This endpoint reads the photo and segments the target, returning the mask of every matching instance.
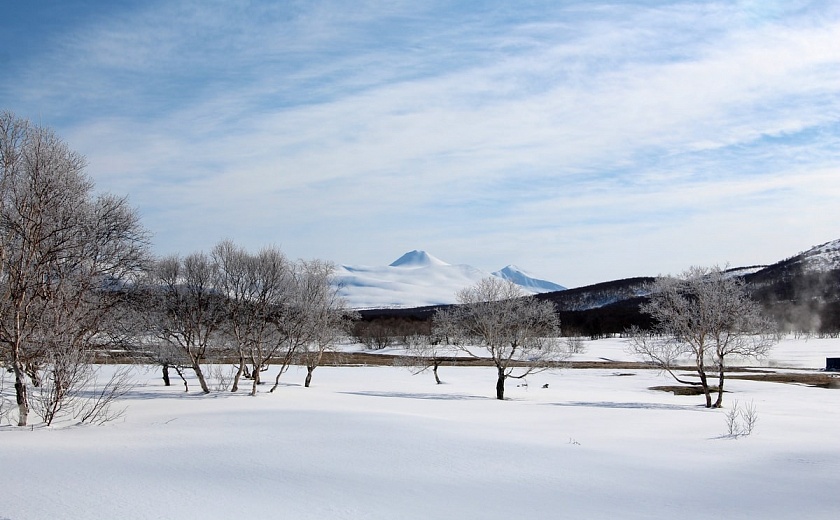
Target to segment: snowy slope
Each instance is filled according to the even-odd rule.
[[[494,274],[465,264],[449,264],[422,250],[414,250],[405,254],[387,266],[362,266],[342,265],[335,271],[335,281],[338,285],[340,294],[352,308],[406,308],[456,303],[456,292]],[[513,276],[519,274],[513,281],[521,286],[529,293],[544,292],[557,289],[547,287],[561,286],[530,277],[520,270],[514,271],[512,267],[507,272]]]
[[[566,288],[558,284],[549,281],[536,278],[520,268],[514,265],[509,265],[499,271],[492,272],[493,275],[509,280],[533,292],[548,292],[565,290]]]
[[[398,259],[393,262],[388,266],[393,267],[399,267],[407,269],[423,268],[424,267],[437,266],[441,267],[451,265],[431,255],[424,251],[418,250],[414,250],[406,253]]]
[[[840,239],[838,239],[815,247],[797,256],[797,260],[803,264],[807,270],[822,272],[828,271],[836,269],[840,269]]]

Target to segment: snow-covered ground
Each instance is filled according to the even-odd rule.
[[[393,367],[321,367],[316,372],[312,388],[302,388],[303,371],[292,369],[277,393],[252,396],[216,392],[206,396],[163,387],[156,371],[138,371],[125,418],[99,427],[64,424],[51,428],[0,427],[0,519],[296,518],[363,519],[708,518],[836,518],[840,507],[840,390],[732,379],[725,402],[754,403],[759,419],[750,437],[726,438],[726,411],[702,409],[701,400],[647,389],[670,381],[652,370],[561,370],[532,375],[526,388],[511,380],[504,403],[493,399],[494,369],[441,367],[442,385],[435,385],[430,374],[411,375],[407,370]],[[789,365],[804,369],[822,369],[826,356],[840,356],[840,340],[784,341],[764,366]],[[591,341],[581,358],[630,359],[620,340]]]

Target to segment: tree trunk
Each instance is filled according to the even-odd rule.
[[[712,407],[715,408],[720,408],[722,405],[722,400],[724,389],[724,366],[722,360],[721,361],[719,371],[719,377],[718,386],[717,397],[716,401]]]
[[[703,390],[706,402],[705,407],[710,408],[712,407],[711,394],[707,378],[705,371],[702,368],[699,372],[701,386]]]
[[[441,384],[442,382],[439,377],[438,374],[438,367],[440,366],[440,362],[436,360],[434,362],[433,369],[433,373],[437,384]]]
[[[269,392],[272,393],[277,389],[279,385],[279,381],[282,374],[282,367],[279,373],[277,374],[274,385],[272,387]]]
[[[208,394],[211,392],[208,386],[202,370],[199,363],[194,360],[192,367],[195,373],[198,380],[203,393]]]
[[[504,400],[505,382],[506,376],[503,368],[498,368],[498,377],[496,387],[496,398],[499,400]]]
[[[17,403],[19,412],[18,421],[18,426],[26,426],[27,424],[29,410],[29,406],[26,385],[26,375],[19,368],[16,363],[14,367],[15,377],[15,387]]]
[[[313,372],[315,368],[314,366],[307,366],[307,373],[304,386],[307,388],[311,387],[310,386],[311,381]]]
[[[169,373],[169,366],[167,363],[163,363],[162,366],[162,376],[164,383],[165,387],[169,387],[171,384]]]
[[[272,393],[279,387],[280,378],[285,372],[289,367],[289,361],[285,361],[279,365],[279,370],[275,379],[275,382],[269,392]]]
[[[251,396],[255,396],[257,392],[257,386],[259,383],[259,370],[255,371],[255,377],[253,378],[251,391],[250,391],[249,395]]]
[[[239,383],[240,379],[244,373],[245,367],[245,360],[244,356],[240,354],[238,368],[233,380],[231,391],[234,392],[238,391]]]
[[[183,383],[185,387],[185,392],[189,392],[188,383],[180,367],[176,365],[176,366],[173,367],[178,375],[182,380]]]

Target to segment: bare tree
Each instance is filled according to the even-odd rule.
[[[134,355],[144,362],[151,362],[161,368],[161,375],[165,386],[171,386],[171,370],[177,374],[185,388],[185,392],[189,392],[189,385],[184,373],[192,367],[189,358],[177,343],[159,340],[159,336],[142,342],[135,347],[139,351]],[[155,317],[147,316],[148,323],[152,323],[152,319],[161,320],[160,314],[147,307],[142,311]],[[153,332],[159,325],[159,321],[150,326]]]
[[[304,386],[310,387],[314,371],[321,363],[324,353],[333,348],[340,338],[347,337],[350,321],[357,317],[356,313],[349,310],[344,301],[339,295],[339,288],[333,284],[331,278],[335,268],[332,263],[318,260],[300,262],[296,286],[300,311],[300,319],[311,332],[307,340],[302,341],[298,349],[298,360],[307,370]]]
[[[183,258],[171,256],[159,260],[153,271],[150,292],[151,303],[149,307],[151,330],[158,340],[175,348],[185,356],[204,393],[211,392],[200,364],[207,361],[213,353],[214,341],[218,341],[219,331],[226,316],[224,296],[218,293],[218,268],[205,253],[195,253]]]
[[[653,285],[648,303],[642,305],[641,311],[652,316],[656,323],[651,331],[631,330],[630,348],[635,352],[673,376],[678,382],[701,386],[708,408],[719,408],[722,403],[725,375],[728,360],[733,357],[749,358],[765,355],[778,340],[773,323],[761,314],[760,306],[748,297],[742,279],[728,274],[718,266],[709,268],[693,267],[678,277],[659,277]],[[685,380],[677,375],[676,370],[687,358],[691,364],[700,382]],[[709,371],[717,372],[717,399],[712,401],[713,387],[709,380]]]
[[[292,267],[292,272],[289,284],[283,298],[274,308],[271,318],[271,324],[274,328],[277,354],[272,361],[273,365],[277,367],[278,372],[270,392],[274,392],[280,386],[280,378],[296,360],[298,352],[312,342],[316,341],[316,332],[313,328],[313,321],[309,315],[307,287],[306,273],[302,263],[294,263]]]
[[[238,357],[237,371],[233,379],[232,391],[237,391],[242,376],[252,379],[251,395],[255,395],[261,380],[261,373],[267,369],[271,360],[283,346],[274,323],[280,310],[290,298],[289,294],[292,281],[292,267],[281,251],[273,247],[264,248],[255,256],[227,241],[223,241],[214,248],[212,255],[220,273],[218,291],[225,297],[226,319],[223,331],[233,344]]]
[[[554,367],[569,355],[560,339],[560,324],[553,305],[550,301],[540,301],[531,296],[525,296],[521,288],[512,282],[495,277],[489,277],[457,293],[458,305],[438,311],[434,317],[435,335],[448,339],[449,343],[472,357],[484,357],[481,353],[488,355],[497,370],[496,399],[504,400],[505,383],[508,378],[520,379],[537,371]]]
[[[442,384],[438,371],[446,356],[445,346],[429,335],[419,334],[415,334],[407,337],[405,343],[406,355],[405,359],[399,361],[411,370],[414,375],[430,370],[432,371],[436,384]]]
[[[53,348],[47,349],[42,369],[44,374],[43,380],[32,396],[32,406],[35,412],[48,427],[65,409],[72,409],[76,407],[80,392],[84,384],[89,381],[89,375],[91,368],[80,349],[71,348]]]
[[[42,368],[43,376],[41,385],[36,388],[31,398],[33,409],[48,427],[61,416],[73,416],[83,423],[101,424],[120,417],[124,410],[112,411],[110,406],[134,387],[130,375],[130,366],[125,366],[116,370],[105,383],[98,381],[99,368],[91,362],[88,353],[71,345],[64,348],[49,348]]]
[[[111,407],[116,401],[135,387],[131,377],[131,366],[124,366],[114,371],[105,383],[98,382],[99,369],[95,369],[91,372],[91,376],[86,386],[91,392],[85,403],[74,410],[74,418],[78,419],[81,423],[102,424],[122,417],[125,412],[125,408],[115,410]]]
[[[28,381],[37,386],[43,382],[42,368],[67,355],[80,363],[87,363],[92,350],[108,341],[108,321],[123,293],[120,287],[140,271],[148,258],[148,236],[141,226],[136,213],[124,199],[108,195],[92,197],[93,183],[84,173],[85,161],[50,130],[35,126],[7,112],[0,115],[0,278],[0,346],[3,358],[14,373],[19,426],[26,425],[30,408]]]

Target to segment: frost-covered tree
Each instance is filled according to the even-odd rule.
[[[67,385],[76,385],[81,379],[67,374],[79,372],[78,364],[88,363],[93,349],[109,342],[108,332],[128,284],[138,277],[148,260],[148,234],[141,226],[138,215],[125,199],[106,194],[94,197],[92,180],[84,174],[85,158],[72,150],[50,129],[39,127],[6,112],[0,115],[0,360],[14,375],[19,425],[26,425],[30,409],[28,386],[54,385],[57,402],[50,403],[49,418],[61,409],[61,398],[71,393]]]
[[[659,277],[652,286],[648,302],[642,305],[641,310],[653,317],[655,324],[649,332],[633,328],[630,341],[630,348],[647,360],[666,371],[680,383],[700,386],[705,396],[706,407],[719,408],[722,403],[727,362],[734,357],[746,358],[764,356],[777,341],[773,322],[762,315],[759,304],[749,298],[741,278],[730,275],[718,266],[708,268],[694,266],[678,277]],[[686,359],[691,363],[699,381],[691,381],[680,378],[676,371]],[[717,375],[717,389],[709,380],[709,372]],[[713,390],[717,392],[716,401],[712,401]]]
[[[432,371],[436,384],[442,384],[439,374],[439,368],[443,363],[450,352],[446,348],[445,343],[440,342],[435,336],[424,334],[414,334],[407,337],[405,341],[405,350],[407,355],[399,362],[404,366],[408,367],[414,375],[430,370]]]
[[[298,360],[307,370],[304,386],[310,387],[314,371],[321,364],[324,354],[334,348],[339,341],[348,335],[350,322],[357,318],[357,314],[347,308],[346,303],[339,295],[339,289],[333,282],[332,277],[335,267],[332,263],[318,260],[300,262],[296,279],[296,289],[302,315],[300,317],[312,331],[311,337],[300,345],[298,352]]]
[[[147,310],[151,334],[159,341],[180,353],[194,372],[204,393],[211,392],[201,365],[211,359],[223,323],[226,318],[225,298],[218,292],[219,271],[217,266],[206,253],[193,253],[183,258],[173,255],[158,260],[152,272]]]
[[[226,317],[222,330],[224,337],[228,338],[238,357],[237,371],[233,379],[232,391],[237,391],[240,379],[244,376],[252,380],[251,395],[255,395],[261,380],[261,373],[267,369],[271,360],[283,346],[275,323],[280,314],[280,309],[290,300],[293,277],[293,266],[279,249],[268,246],[256,254],[252,254],[228,241],[223,241],[214,248],[212,257],[220,273],[217,291],[225,297]]]
[[[318,260],[310,261],[299,261],[294,264],[293,274],[287,297],[279,308],[273,323],[278,334],[278,340],[282,346],[274,362],[278,370],[271,393],[278,388],[281,376],[294,362],[299,362],[307,368],[305,387],[310,385],[315,368],[320,365],[324,353],[334,345],[339,339],[347,334],[347,320],[355,317],[355,313],[350,312],[330,281],[334,267],[331,263]]]
[[[560,338],[560,321],[551,302],[538,300],[532,296],[526,296],[521,288],[512,282],[495,277],[489,277],[457,293],[458,305],[437,311],[434,320],[435,335],[446,338],[449,344],[469,355],[478,358],[490,358],[497,370],[496,399],[504,399],[505,383],[508,378],[521,379],[535,372],[556,366],[570,354]]]

